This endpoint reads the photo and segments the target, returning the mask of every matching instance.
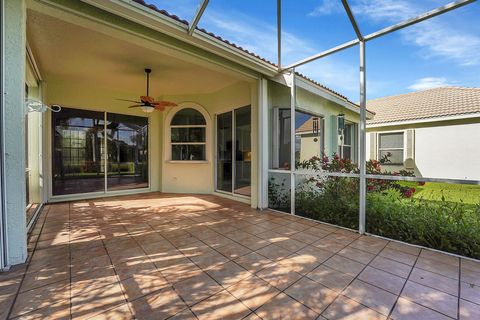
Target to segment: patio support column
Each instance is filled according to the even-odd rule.
[[[291,116],[291,149],[290,174],[291,180],[290,184],[291,192],[290,191],[291,197],[291,214],[295,214],[295,174],[294,174],[296,166],[295,147],[296,149],[295,142],[296,128],[295,123],[296,123],[295,119],[296,99],[296,83],[295,70],[294,67],[291,71],[291,102],[290,106]]]
[[[258,122],[258,143],[257,147],[258,163],[258,200],[258,209],[264,209],[268,208],[268,162],[270,150],[268,143],[269,130],[268,125],[268,81],[261,77],[258,81]]]
[[[360,116],[359,137],[360,139],[359,152],[360,184],[359,185],[359,233],[364,235],[366,228],[365,222],[366,210],[366,70],[365,47],[365,41],[360,41],[360,51],[359,53],[360,59]]]
[[[25,0],[5,0],[4,25],[4,53],[3,60],[5,73],[9,77],[5,77],[4,90],[3,130],[4,140],[5,197],[6,201],[5,215],[6,221],[7,265],[12,265],[22,263],[27,259],[26,230],[26,212],[25,148],[25,71],[26,49],[26,7]]]

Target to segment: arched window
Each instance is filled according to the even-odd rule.
[[[185,108],[178,111],[173,117],[171,123],[171,137],[172,159],[176,161],[199,161],[206,160],[206,121],[203,115],[198,111],[192,108]]]

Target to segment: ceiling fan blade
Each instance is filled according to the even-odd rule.
[[[176,103],[168,101],[156,101],[152,103],[153,105],[165,107],[174,107],[179,106]]]
[[[134,105],[127,107],[129,108],[133,108],[142,107],[146,105],[141,104],[143,105]]]
[[[126,99],[116,99],[114,100],[121,101],[130,102],[137,103],[141,103],[141,101],[130,100]]]
[[[155,110],[162,111],[166,110],[165,109],[165,106],[162,106],[154,103],[154,104],[151,105],[154,106]]]
[[[154,102],[154,98],[153,98],[149,96],[141,96],[140,98],[143,103],[152,103]]]

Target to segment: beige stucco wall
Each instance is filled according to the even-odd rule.
[[[257,99],[255,91],[256,83],[238,82],[238,83],[208,95],[197,95],[169,96],[168,99],[175,101],[185,101],[185,103],[180,105],[195,107],[196,106],[205,112],[207,123],[207,161],[204,163],[182,163],[170,161],[169,125],[172,117],[176,110],[172,109],[162,115],[164,124],[163,140],[164,144],[162,155],[163,178],[162,183],[162,192],[187,193],[210,193],[214,192],[215,184],[214,178],[215,162],[215,115],[248,105],[252,105],[252,163],[255,163],[257,152],[256,148],[257,134]],[[252,203],[256,203],[256,193],[257,175],[256,171],[252,170]]]
[[[58,104],[67,107],[140,116],[147,116],[149,120],[150,139],[149,144],[150,190],[175,193],[202,193],[206,194],[214,192],[215,136],[215,114],[225,112],[248,105],[252,105],[252,163],[256,160],[257,120],[257,98],[251,99],[255,93],[256,83],[240,82],[211,94],[172,96],[165,96],[165,99],[180,102],[180,107],[195,104],[205,112],[207,123],[207,161],[203,163],[176,163],[170,162],[169,155],[169,124],[171,118],[178,108],[173,108],[163,112],[144,113],[138,109],[129,109],[125,103],[111,98],[117,96],[129,96],[124,92],[118,92],[109,88],[97,88],[86,85],[73,84],[60,80],[47,82],[48,87],[47,104]],[[252,196],[252,203],[256,203],[256,191],[257,175],[256,170],[252,170]],[[45,137],[47,154],[51,155],[51,133]],[[49,112],[46,117],[46,126],[51,129],[51,115]],[[51,159],[49,155],[46,160],[51,172]],[[138,94],[131,92],[132,97]],[[51,182],[51,176],[47,181]]]
[[[335,152],[337,152],[338,144],[338,135],[336,127],[336,117],[340,114],[345,114],[345,120],[354,123],[359,123],[359,114],[352,111],[334,102],[307,91],[301,88],[297,88],[296,95],[296,109],[321,116],[325,119],[325,129],[324,127],[325,136],[324,140],[325,146],[325,153],[330,156]],[[290,88],[275,82],[269,81],[269,107],[270,111],[273,107],[290,108],[291,101]],[[271,119],[271,112],[269,116]]]
[[[480,118],[472,118],[447,121],[434,121],[422,123],[398,125],[379,127],[367,127],[367,154],[372,158],[376,158],[376,150],[378,146],[371,134],[379,135],[379,133],[392,132],[404,132],[404,160],[407,157],[406,152],[407,143],[406,134],[406,130],[412,130],[415,138],[410,142],[413,146],[414,174],[419,177],[453,179],[480,180]],[[384,170],[395,171],[405,169],[405,166],[383,165]]]

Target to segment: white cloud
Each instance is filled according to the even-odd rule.
[[[312,16],[321,16],[339,13],[344,11],[343,5],[341,5],[340,1],[327,0],[323,0],[320,5],[314,8],[314,10],[307,15]]]
[[[444,77],[424,77],[426,78],[422,78],[418,79],[411,85],[407,88],[416,91],[424,90],[429,89],[440,87],[450,86],[454,84],[450,82]]]
[[[438,19],[425,21],[408,28],[404,29],[400,32],[405,40],[424,49],[423,56],[425,58],[437,57],[456,61],[461,65],[476,65],[480,64],[480,36],[453,25],[446,19],[439,20]],[[352,8],[353,12],[360,17],[368,19],[377,22],[397,23],[415,16],[426,11],[424,8],[417,7],[411,2],[396,0],[359,0]]]

